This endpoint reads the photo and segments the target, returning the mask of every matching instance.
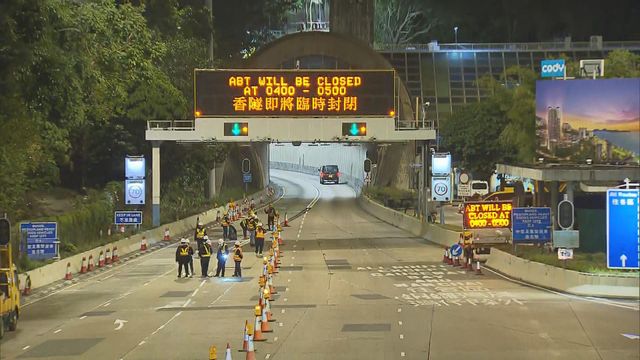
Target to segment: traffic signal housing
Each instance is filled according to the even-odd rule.
[[[226,123],[225,121],[224,126],[224,136],[248,136],[249,134],[249,127],[247,122],[240,122]]]
[[[351,122],[347,123],[342,123],[342,135],[345,136],[366,136],[367,134],[367,126],[366,122]]]

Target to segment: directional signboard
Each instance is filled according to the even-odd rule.
[[[639,208],[640,192],[638,189],[609,189],[607,192],[606,225],[607,223],[607,267],[613,269],[639,269],[639,261],[638,263],[640,244]]]
[[[58,245],[57,222],[33,222],[31,223],[21,223],[20,226],[22,237],[26,242],[25,246],[27,255],[31,259],[44,259],[56,257],[58,256]]]
[[[114,214],[114,224],[119,225],[138,225],[142,224],[142,211],[116,211]]]
[[[530,207],[528,208],[514,208],[512,214],[512,223],[513,241],[516,242],[528,243],[535,242],[546,242],[551,241],[551,232],[552,228],[551,217],[551,208]]]

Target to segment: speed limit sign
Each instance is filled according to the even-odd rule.
[[[451,201],[451,191],[450,184],[451,182],[450,177],[432,177],[432,182],[431,186],[432,198],[433,201]]]

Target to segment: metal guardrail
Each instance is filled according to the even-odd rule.
[[[374,49],[378,51],[399,52],[440,52],[463,51],[558,51],[581,50],[608,50],[619,49],[640,50],[640,41],[604,41],[600,43],[584,42],[570,42],[559,41],[555,42],[514,43],[455,43],[441,44],[437,43],[427,44],[376,44]]]
[[[195,120],[148,120],[147,123],[147,130],[170,131],[195,131]]]

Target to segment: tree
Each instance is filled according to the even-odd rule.
[[[414,43],[422,40],[425,34],[428,34],[436,22],[428,10],[423,10],[417,2],[409,0],[376,0],[376,5],[374,29],[375,42],[379,44],[390,44],[397,45]]]
[[[605,78],[625,78],[640,77],[640,55],[631,52],[625,49],[619,49],[609,52],[605,60]]]

